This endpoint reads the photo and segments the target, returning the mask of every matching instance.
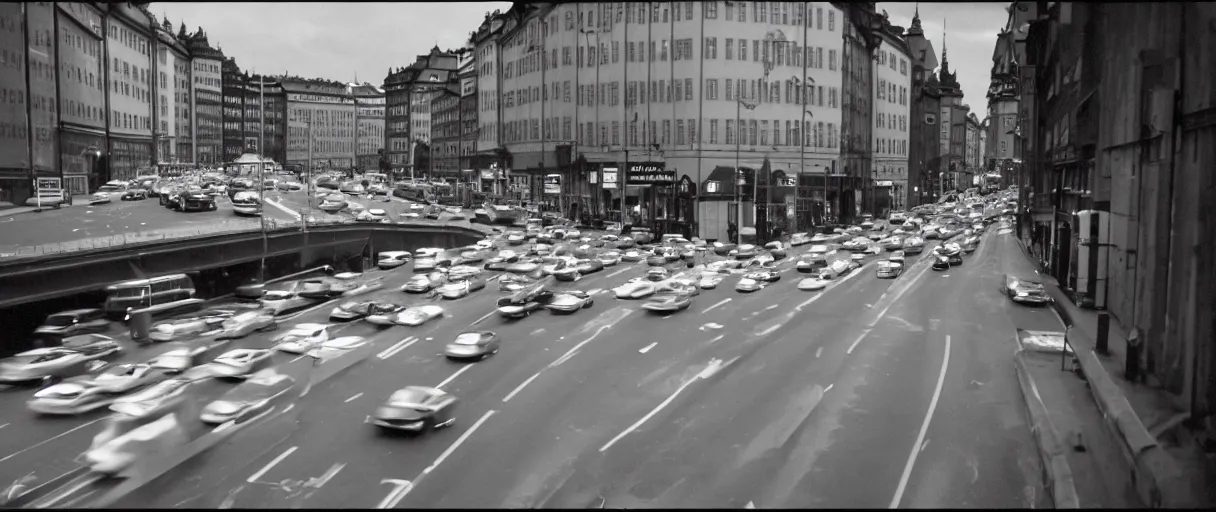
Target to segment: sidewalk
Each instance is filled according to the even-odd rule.
[[[10,215],[34,212],[37,208],[33,206],[16,205],[8,202],[0,202],[0,216],[6,216]],[[89,206],[89,201],[92,196],[87,194],[82,195],[76,195],[72,196],[72,205],[68,205],[62,206],[67,208],[85,206]],[[44,207],[45,210],[53,209],[53,207]]]
[[[1094,426],[1078,424],[1085,418],[1084,409],[1090,406],[1097,408],[1108,439],[1118,444],[1124,459],[1122,466],[1130,474],[1110,476],[1116,485],[1121,481],[1134,486],[1142,504],[1151,508],[1168,507],[1198,507],[1213,503],[1208,476],[1212,462],[1206,460],[1198,445],[1178,423],[1182,417],[1170,396],[1158,389],[1128,381],[1123,377],[1127,333],[1112,316],[1108,340],[1109,355],[1100,356],[1094,351],[1099,311],[1078,308],[1060,288],[1058,283],[1047,274],[1040,274],[1046,289],[1056,302],[1055,308],[1062,324],[1069,318],[1068,342],[1076,353],[1084,383],[1089,389],[1089,405],[1051,406],[1051,399],[1044,400],[1049,410],[1060,409],[1061,415],[1051,414],[1054,422],[1058,415],[1065,427],[1061,432],[1081,431],[1083,443],[1091,446],[1101,438],[1092,434]],[[1026,258],[1038,268],[1038,262],[1028,254],[1022,240],[1016,242]],[[1055,373],[1072,375],[1059,369],[1060,355],[1056,354]],[[1071,417],[1065,413],[1070,409],[1079,414]],[[1040,373],[1032,370],[1032,376],[1037,378]],[[1054,385],[1047,380],[1041,386]]]

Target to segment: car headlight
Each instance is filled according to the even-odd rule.
[[[1018,297],[1027,297],[1028,295],[1028,293],[1024,292],[1017,292],[1016,295]]]

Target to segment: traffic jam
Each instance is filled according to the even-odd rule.
[[[114,284],[104,305],[52,314],[33,334],[43,346],[0,360],[0,384],[10,387],[0,398],[14,402],[4,409],[2,450],[34,460],[69,458],[92,478],[126,477],[147,461],[175,451],[206,433],[231,432],[294,407],[294,401],[320,382],[297,382],[301,377],[283,369],[302,360],[316,367],[385,361],[406,350],[436,351],[457,365],[491,364],[501,350],[509,351],[548,326],[568,325],[589,311],[618,306],[639,310],[656,321],[680,316],[697,305],[706,312],[729,300],[763,296],[783,287],[790,293],[817,295],[852,277],[898,280],[923,252],[935,272],[960,265],[977,247],[988,225],[999,222],[1003,232],[1009,228],[1001,198],[961,205],[947,202],[823,233],[801,233],[762,246],[686,239],[677,235],[656,236],[645,228],[596,232],[532,218],[468,246],[377,253],[374,270],[341,273],[325,267],[269,282],[238,287],[231,296],[212,300],[196,298],[185,274]],[[366,425],[374,430],[416,433],[453,426],[460,398],[439,386],[403,382],[368,409]],[[102,433],[70,445],[66,454],[38,453],[45,443],[94,424]],[[1035,302],[1034,282],[1008,279],[1003,290],[1016,302]],[[150,312],[154,319],[142,327],[130,314],[134,305]]]

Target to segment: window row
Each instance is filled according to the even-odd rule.
[[[901,132],[908,132],[908,116],[903,114],[897,114],[878,112],[875,115],[876,128],[881,128],[897,130]]]
[[[152,124],[150,116],[135,115],[121,112],[117,110],[113,110],[111,120],[113,128],[119,129],[148,130],[152,130]]]
[[[889,103],[908,106],[908,91],[907,87],[897,85],[884,79],[879,79],[876,90],[877,100],[884,100]]]
[[[740,120],[730,119],[709,119],[704,133],[699,133],[696,119],[633,121],[626,123],[618,121],[586,122],[575,125],[570,116],[540,119],[525,119],[505,122],[503,136],[506,143],[532,142],[574,139],[581,146],[620,146],[623,139],[630,147],[645,144],[673,145],[716,144],[747,146],[797,146],[802,143],[804,147],[834,149],[839,147],[840,139],[837,124],[829,122],[765,120],[745,119]],[[482,129],[482,139],[487,141],[495,131],[489,124]],[[622,132],[623,124],[628,132]]]
[[[879,154],[886,154],[898,156],[907,156],[907,148],[908,142],[905,140],[901,140],[889,138],[880,138],[874,140],[874,151]]]

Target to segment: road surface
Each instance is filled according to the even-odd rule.
[[[1025,270],[1012,240],[993,229],[962,266],[938,273],[910,257],[908,273],[896,280],[876,280],[873,262],[819,293],[799,292],[789,258],[781,281],[752,295],[733,291],[734,276],[696,298],[690,309],[669,317],[652,315],[603,291],[646,271],[645,265],[619,266],[565,286],[597,292],[595,307],[566,317],[541,314],[513,323],[489,314],[498,293],[488,290],[460,300],[442,302],[450,316],[418,328],[378,331],[359,323],[341,326],[341,335],[358,334],[374,339],[377,355],[318,386],[301,399],[299,423],[254,446],[235,440],[191,466],[190,477],[159,484],[153,499],[139,506],[332,508],[497,507],[587,508],[602,501],[605,507],[1049,507],[1039,480],[1038,458],[1024,413],[1012,364],[1014,327],[1034,328],[1051,313],[1014,306],[996,292],[1001,272]],[[0,462],[0,481],[11,481],[33,470],[42,481],[67,470],[101,424],[83,424],[97,417],[62,420],[33,419],[20,404],[27,393],[10,392],[0,406],[8,423],[0,440]],[[414,437],[381,435],[364,422],[382,400],[404,385],[440,386],[461,398],[454,427]],[[452,363],[440,356],[444,343],[469,328],[495,330],[504,340],[501,352],[477,363]],[[409,275],[409,268],[388,273],[389,288],[375,295],[401,298],[395,287]],[[324,321],[326,307],[292,321]],[[242,342],[256,347],[266,341],[255,336]]]

